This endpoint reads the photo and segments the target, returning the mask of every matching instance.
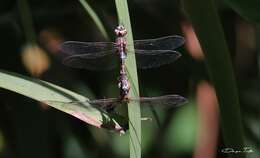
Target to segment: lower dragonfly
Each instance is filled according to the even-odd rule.
[[[143,97],[133,98],[129,97],[130,85],[130,83],[127,76],[126,69],[124,62],[125,61],[122,61],[118,80],[118,86],[120,93],[119,97],[117,98],[108,98],[104,99],[92,100],[88,101],[88,103],[94,106],[99,107],[108,111],[112,110],[116,107],[121,105],[125,103],[134,102],[139,102],[141,106],[148,105],[153,105],[170,108],[177,107],[186,103],[187,99],[179,95],[168,95],[152,97]]]
[[[129,97],[130,85],[130,83],[128,79],[126,71],[125,62],[126,61],[122,60],[121,63],[120,71],[118,81],[118,87],[120,91],[120,94],[118,98],[111,98],[92,100],[67,102],[53,101],[62,105],[89,106],[89,105],[93,107],[109,113],[113,113],[115,108],[121,105],[123,105],[130,102],[134,102],[138,103],[142,106],[149,106],[151,105],[166,108],[174,108],[182,105],[186,103],[187,103],[187,99],[179,95],[171,94],[173,95],[168,95],[152,97],[137,97],[135,98]],[[125,124],[126,121],[122,121],[125,122],[121,124],[121,128],[117,131],[124,134],[127,129],[128,131],[128,124]],[[104,123],[102,127],[103,127],[107,129],[114,129],[114,124],[108,124]],[[117,114],[118,117],[125,118],[121,116]],[[48,102],[53,102],[51,101],[45,101]]]

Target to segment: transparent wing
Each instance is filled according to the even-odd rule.
[[[182,55],[178,52],[173,50],[184,44],[185,40],[183,37],[175,35],[171,36],[168,36],[154,39],[138,40],[134,41],[135,52],[137,64],[138,69],[146,69],[159,67],[163,65],[172,63],[173,62],[178,59]],[[133,50],[129,49],[128,52],[133,52]]]
[[[110,51],[111,52],[100,52],[93,57],[93,58],[88,54],[75,55],[71,55],[67,57],[63,60],[63,64],[74,68],[78,68],[92,70],[110,70],[118,66],[119,66],[119,61],[120,59],[118,55],[114,52]],[[163,65],[169,64],[173,62],[178,59],[181,55],[181,54],[176,51],[164,50],[149,50],[151,51],[145,50],[136,50],[136,55],[137,67],[140,69],[146,69],[159,67]]]
[[[100,57],[108,54],[112,52],[115,52],[116,48],[115,44],[112,42],[87,42],[71,41],[67,41],[63,43],[62,43],[60,47],[60,49],[63,54],[66,57],[73,55],[84,55],[84,58],[88,58],[87,57],[91,58]]]
[[[97,54],[94,58],[90,58],[89,55],[89,54],[76,55],[72,55],[67,57],[63,60],[63,64],[74,68],[78,68],[92,70],[110,70],[118,66],[119,64],[119,58],[116,53],[110,51],[110,53],[106,52],[103,53],[106,55],[102,55],[102,51],[100,54],[99,52],[100,57],[99,58]]]
[[[106,110],[111,109],[115,107],[121,103],[119,99],[117,98],[109,98],[105,99],[92,100],[78,101],[65,102],[61,101],[48,101],[50,100],[42,101],[47,104],[50,103],[54,103],[58,105],[65,106],[83,106],[87,108],[92,107],[99,109]]]
[[[67,41],[62,44],[60,48],[63,53],[62,55],[64,59],[64,64],[68,66],[76,68],[80,68],[92,70],[109,70],[119,65],[119,57],[116,53],[116,47],[115,43],[111,42],[85,42],[71,41]],[[174,51],[174,49],[180,47],[184,42],[184,38],[180,36],[169,36],[153,39],[142,40],[138,40],[134,42],[137,62],[137,67],[141,69],[145,69],[157,67],[173,62],[181,56],[177,51]],[[128,50],[129,53],[134,51]]]
[[[166,50],[151,50],[148,54],[148,50],[136,50],[136,59],[137,67],[140,69],[146,69],[159,67],[163,65],[169,64],[173,62],[178,59],[181,55],[180,53],[176,51]]]
[[[117,66],[119,62],[119,60],[116,54],[115,49],[116,51],[115,44],[112,42],[86,42],[72,41],[68,41],[61,44],[60,49],[62,51],[63,63],[68,66],[75,68],[79,68],[91,70],[110,70]]]
[[[185,39],[181,36],[175,35],[171,35],[173,36],[167,36],[153,39],[137,40],[134,41],[134,45],[135,49],[140,50],[173,50],[183,45],[185,41]],[[163,53],[163,51],[159,52],[162,53]]]
[[[121,103],[120,99],[116,98],[108,98],[104,99],[92,100],[88,101],[89,103],[90,104],[96,107],[101,108],[105,110],[109,110],[112,109],[117,106],[121,104]]]
[[[172,108],[180,106],[186,103],[187,103],[187,99],[181,96],[177,95],[163,95],[165,96],[151,97],[145,97],[135,98],[131,98],[131,101],[135,101],[140,102],[141,106],[149,105],[162,107],[167,108]]]

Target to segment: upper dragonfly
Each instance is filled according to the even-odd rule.
[[[157,67],[173,62],[182,55],[178,52],[174,50],[183,45],[185,41],[183,37],[177,35],[169,36],[162,37],[153,39],[137,40],[134,41],[134,48],[127,44],[125,37],[127,32],[123,25],[119,25],[115,30],[117,37],[115,42],[87,42],[71,41],[67,41],[62,44],[60,48],[64,56],[64,60],[63,63],[68,66],[76,68],[81,68],[91,70],[106,70],[114,68],[120,64],[120,58],[125,59],[128,53],[135,53],[137,63],[137,67],[141,69],[145,69]],[[122,55],[121,52],[125,52]]]

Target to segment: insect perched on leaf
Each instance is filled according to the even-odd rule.
[[[128,54],[135,53],[138,68],[143,69],[153,68],[168,64],[174,61],[182,55],[173,49],[180,47],[184,42],[184,38],[180,36],[168,36],[154,39],[138,40],[134,41],[134,45],[132,46],[127,44],[125,37],[128,31],[120,24],[115,30],[117,37],[115,42],[87,42],[69,41],[65,42],[61,45],[61,49],[64,58],[63,63],[68,66],[76,68],[81,68],[91,70],[106,70],[111,69],[117,66],[120,66],[120,70],[118,80],[118,87],[120,91],[120,96],[117,98],[109,98],[105,99],[89,100],[81,102],[75,101],[77,102],[63,103],[66,104],[83,104],[81,105],[87,104],[102,109],[106,111],[110,111],[119,105],[130,102],[138,102],[141,106],[146,105],[154,105],[164,107],[176,107],[185,104],[187,101],[187,99],[181,96],[177,95],[168,95],[153,97],[143,97],[133,98],[129,97],[130,83],[127,76],[125,62]]]

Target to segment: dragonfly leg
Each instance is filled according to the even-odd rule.
[[[107,105],[109,106],[106,106],[105,110],[107,111],[105,112],[111,113],[115,111],[115,106],[111,105]]]

